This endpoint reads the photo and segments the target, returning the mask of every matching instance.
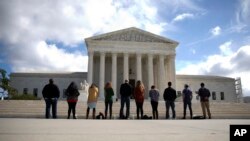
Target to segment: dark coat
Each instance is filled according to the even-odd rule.
[[[177,97],[176,94],[176,90],[170,87],[169,87],[165,89],[163,96],[164,100],[167,101],[167,100],[170,101],[175,101],[176,97]]]
[[[206,88],[200,88],[198,92],[198,94],[200,97],[200,101],[209,101],[210,93],[210,91]]]
[[[80,94],[76,86],[71,85],[67,88],[66,93],[67,98],[68,102],[70,100],[78,100],[78,97]]]
[[[125,83],[121,85],[120,90],[120,95],[123,97],[127,97],[131,96],[132,92],[132,88],[130,84],[126,83]]]
[[[58,89],[57,85],[53,84],[49,84],[45,85],[45,86],[42,91],[43,97],[46,98],[59,98],[60,94],[59,87]]]
[[[192,98],[192,91],[186,88],[185,88],[182,93],[183,93],[184,98],[183,101],[186,102],[191,102]]]

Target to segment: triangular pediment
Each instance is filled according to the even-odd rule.
[[[125,41],[142,42],[152,42],[163,43],[178,44],[178,42],[172,40],[146,31],[133,27],[129,28],[128,28],[112,32],[99,35],[88,38],[86,40],[106,41]]]

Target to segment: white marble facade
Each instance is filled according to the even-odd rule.
[[[175,66],[175,49],[178,44],[178,42],[159,36],[137,28],[131,27],[133,28],[129,28],[92,37],[85,39],[86,44],[88,49],[89,60],[88,65],[88,71],[87,80],[89,84],[94,83],[99,86],[100,90],[100,98],[104,98],[104,87],[105,83],[109,81],[112,82],[113,88],[116,93],[116,96],[119,96],[119,87],[127,78],[133,86],[137,80],[141,80],[144,84],[148,91],[153,83],[159,89],[162,94],[166,86],[168,81],[172,81],[174,89],[176,81]]]

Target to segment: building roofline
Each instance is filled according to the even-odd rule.
[[[88,41],[107,36],[114,34],[121,33],[125,31],[133,30],[139,32],[147,34],[150,36],[163,40],[169,43],[174,44],[177,46],[180,43],[176,41],[165,37],[163,36],[158,35],[145,30],[143,30],[139,28],[134,27],[130,27],[128,28],[122,29],[114,31],[101,34],[92,36],[93,37],[89,37],[85,38],[86,45],[87,43],[88,45]]]
[[[190,75],[176,74],[176,77],[179,78],[191,78],[195,79],[193,78],[200,79],[205,79],[203,78],[210,79],[231,79],[235,80],[235,78],[227,77],[223,76],[209,75]]]

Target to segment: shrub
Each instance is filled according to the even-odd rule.
[[[14,95],[9,99],[14,100],[40,100],[40,98],[38,98],[30,94],[23,94],[19,95],[18,94]]]

